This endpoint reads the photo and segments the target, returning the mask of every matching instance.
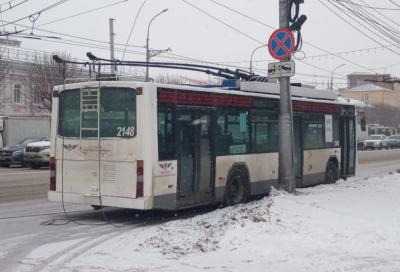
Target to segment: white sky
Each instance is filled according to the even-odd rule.
[[[145,46],[147,24],[153,16],[166,7],[170,10],[153,21],[150,33],[150,47],[156,49],[171,48],[174,54],[212,62],[231,63],[248,69],[251,51],[262,43],[266,43],[273,30],[219,6],[209,0],[186,0],[252,37],[252,39],[240,34],[193,8],[182,0],[148,0],[139,16],[130,41],[130,45]],[[305,14],[309,17],[303,28],[303,40],[331,52],[349,51],[380,46],[352,28],[331,12],[317,0],[306,0],[301,9],[301,13]],[[130,0],[112,7],[44,26],[41,28],[76,36],[109,42],[109,18],[115,18],[116,44],[125,44],[135,17],[143,0]],[[295,77],[294,81],[310,83],[326,84],[332,70],[343,63],[347,64],[336,71],[335,87],[344,87],[345,80],[344,75],[353,72],[369,72],[342,59],[329,56],[326,57],[306,59],[307,65],[297,60],[296,72],[302,74]],[[396,76],[400,76],[400,56],[386,49],[373,49],[359,53],[351,53],[343,58],[380,73],[391,73]],[[278,27],[278,8],[279,0],[215,0],[268,25]],[[117,0],[70,0],[56,8],[43,12],[34,25],[39,26],[48,22],[109,4],[120,2]],[[80,46],[64,44],[65,40],[58,40],[57,43],[40,40],[22,39],[22,47],[52,52],[57,51],[65,51],[77,58],[84,59],[88,51],[105,58],[109,58],[109,51],[105,49],[92,48],[92,45]],[[12,21],[34,13],[58,1],[54,0],[30,0],[17,7],[1,13],[0,20]],[[266,48],[256,51],[254,67],[267,70],[267,60],[271,60]],[[372,6],[396,8],[389,0],[353,0],[359,3],[364,2]],[[400,29],[400,8],[390,11],[380,10],[398,25],[393,25]],[[307,56],[323,55],[327,53],[305,44],[302,49]],[[69,40],[85,42],[79,39],[34,30],[34,34],[50,35]],[[129,54],[124,59],[145,61],[144,54]],[[122,58],[123,46],[117,45],[116,59]],[[14,27],[9,25],[4,27],[0,27],[1,31],[13,31]],[[31,26],[30,20],[26,19],[17,23]],[[0,1],[2,11],[7,8],[6,0]],[[145,52],[144,48],[135,48],[131,47],[127,50]],[[203,74],[190,74],[191,78],[204,78]],[[152,69],[152,76],[163,72]],[[88,41],[90,43],[109,47],[106,43],[102,44]],[[380,42],[385,45],[389,43],[376,38]],[[14,4],[24,0],[14,0]],[[394,2],[400,4],[400,0],[394,0]],[[156,58],[153,60],[169,60]]]

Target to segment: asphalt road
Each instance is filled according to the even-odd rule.
[[[13,201],[40,199],[46,198],[49,182],[49,168],[43,168],[35,170],[27,168],[14,167],[10,168],[0,168],[0,203],[5,203]],[[359,162],[359,175],[363,173],[368,174],[370,170],[374,173],[381,171],[383,169],[387,170],[400,169],[400,149],[395,149],[393,150],[367,151],[362,151],[358,152]]]
[[[45,168],[37,169],[33,170],[29,168],[12,167],[10,168],[0,168],[0,203],[23,200],[36,199],[42,199],[46,197],[49,184],[49,169]]]
[[[47,189],[49,173],[48,169],[35,170],[20,168],[0,168],[0,271],[34,272],[39,271],[59,271],[57,270],[47,270],[47,264],[54,262],[69,263],[88,249],[94,247],[104,241],[117,236],[136,227],[156,224],[177,218],[192,216],[200,211],[186,211],[175,214],[175,213],[136,212],[131,210],[109,208],[98,211],[94,211],[86,205],[65,204],[66,215],[61,204],[48,202],[45,197]],[[360,152],[358,172],[358,179],[368,176],[383,175],[396,171],[400,168],[400,150],[384,151],[374,151]],[[59,249],[51,258],[45,259],[38,258],[42,245],[52,244]],[[69,245],[67,241],[79,241],[79,246]],[[371,159],[371,157],[379,158],[379,160]]]

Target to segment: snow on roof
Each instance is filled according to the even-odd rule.
[[[392,91],[392,90],[373,84],[369,83],[367,84],[361,85],[347,90],[344,92],[349,91],[356,91],[365,92],[382,91]]]
[[[367,107],[370,105],[362,101],[354,99],[342,97],[339,96],[337,99],[339,102],[343,103],[347,103],[355,105],[358,107],[364,108],[362,107]]]

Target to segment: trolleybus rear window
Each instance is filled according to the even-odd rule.
[[[136,97],[134,89],[124,88],[115,88],[105,87],[100,89],[100,94],[99,105],[94,105],[88,110],[87,104],[82,103],[81,99],[83,99],[81,93],[87,90],[70,90],[62,92],[59,99],[59,126],[58,131],[60,136],[69,137],[97,137],[98,133],[98,126],[100,126],[100,137],[116,137],[120,138],[133,137],[136,135]],[[97,96],[94,92],[92,98]],[[98,116],[100,116],[100,122],[98,122]],[[84,110],[82,105],[87,107]],[[99,114],[96,109],[100,110]],[[91,100],[96,102],[96,99]]]

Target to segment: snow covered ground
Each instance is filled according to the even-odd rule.
[[[159,271],[275,271],[313,271],[317,272],[326,271],[338,272],[345,271],[378,271],[391,272],[400,271],[400,173],[391,173],[384,176],[355,178],[333,184],[298,190],[295,196],[278,191],[273,191],[271,196],[258,201],[232,207],[223,208],[187,219],[182,219],[134,229],[124,228],[116,234],[101,233],[96,239],[88,241],[77,239],[42,246],[34,250],[21,262],[18,271],[29,271],[36,266],[40,266],[42,271],[128,271],[132,272]],[[77,255],[73,251],[84,252]]]

